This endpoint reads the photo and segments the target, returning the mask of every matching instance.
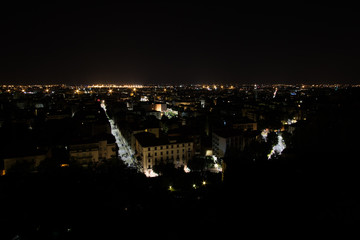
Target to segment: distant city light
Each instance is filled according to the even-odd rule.
[[[275,98],[278,90],[278,88],[275,88],[275,90],[273,94],[273,98]]]
[[[148,97],[146,96],[142,96],[140,99],[141,102],[145,102],[149,101]]]
[[[285,122],[283,123],[286,125],[291,125],[297,123],[297,120],[295,119],[289,119]]]

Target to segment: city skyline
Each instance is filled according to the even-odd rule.
[[[317,84],[324,83],[359,84],[360,74],[356,67],[359,63],[358,32],[358,18],[351,6],[310,5],[300,4],[257,6],[253,4],[234,5],[137,3],[84,5],[76,4],[70,6],[60,3],[17,5],[8,3],[5,7],[1,19],[1,61],[0,80],[2,84],[110,84],[201,84],[205,83],[224,84],[272,84],[276,83],[291,84]]]
[[[223,236],[239,234],[239,229],[249,226],[300,226],[304,223],[317,226],[324,224],[355,224],[359,222],[359,202],[356,191],[359,179],[357,158],[359,139],[354,133],[359,117],[360,85],[340,84],[248,84],[130,85],[100,84],[94,85],[68,84],[30,85],[0,84],[0,191],[4,208],[0,217],[4,229],[2,239],[73,239],[96,238],[101,239],[128,236],[139,238],[153,236],[166,239],[198,234],[205,238],[214,236],[214,230]]]

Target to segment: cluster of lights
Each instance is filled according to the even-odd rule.
[[[278,88],[276,86],[274,93],[273,94],[273,98],[275,98],[278,90]]]
[[[214,84],[213,86],[207,85],[203,85],[201,86],[202,88],[207,90],[209,91],[213,90],[217,90],[218,88],[223,89],[224,89],[224,86],[222,85],[216,85]],[[229,86],[228,89],[234,89],[234,86]]]
[[[131,89],[138,88],[143,88],[143,85],[122,85],[106,84],[102,84],[100,85],[93,85],[88,87],[93,88],[133,88]]]
[[[140,99],[141,102],[148,102],[149,100],[147,96],[142,96]]]
[[[212,159],[214,164],[214,168],[215,168],[217,172],[222,172],[222,168],[218,161],[218,158],[214,155],[213,154]]]
[[[297,120],[295,119],[288,119],[285,123],[284,121],[284,125],[291,125],[297,123]]]

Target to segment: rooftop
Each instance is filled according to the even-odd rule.
[[[135,137],[142,147],[146,147],[157,146],[173,144],[178,143],[182,143],[189,142],[189,140],[185,138],[181,137],[173,137],[170,139],[166,137],[162,137],[158,138],[153,134],[148,132],[142,132],[134,135]]]
[[[169,144],[169,141],[167,139],[163,138],[156,138],[156,136],[154,134],[146,132],[142,132],[134,135],[135,137],[142,147],[147,147],[154,146],[165,145]]]

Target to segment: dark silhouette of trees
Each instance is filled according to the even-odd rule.
[[[197,171],[197,172],[206,170],[212,167],[213,163],[211,157],[205,157],[195,156],[194,158],[189,160],[188,165],[188,166],[191,170],[192,171]]]

